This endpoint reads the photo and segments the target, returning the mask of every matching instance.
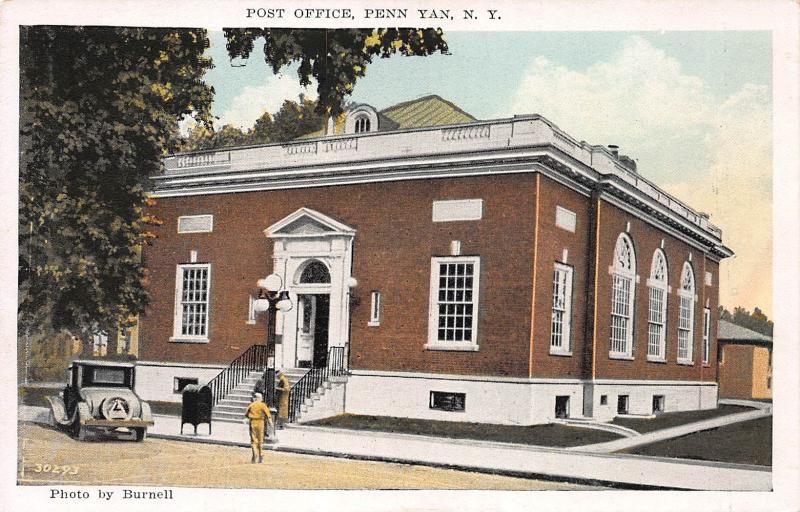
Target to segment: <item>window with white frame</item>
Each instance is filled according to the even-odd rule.
[[[371,304],[369,326],[376,326],[380,325],[381,309],[381,293],[378,291],[371,291]]]
[[[710,339],[711,317],[710,308],[704,308],[703,340],[703,356],[702,360],[703,364],[707,364],[709,362],[710,354]]]
[[[648,326],[648,349],[647,354],[648,358],[656,360],[665,360],[667,302],[668,280],[667,262],[662,250],[657,249],[654,253],[651,268],[650,277],[647,282],[649,291]]]
[[[480,265],[480,258],[476,256],[467,257],[432,257],[429,321],[429,339],[426,348],[435,349],[468,350],[477,350],[477,320]]]
[[[573,268],[567,265],[555,263],[553,286],[553,304],[552,309],[550,353],[569,353],[571,350],[571,301],[573,274]]]
[[[370,120],[365,114],[356,118],[355,123],[355,133],[365,133],[370,131]]]
[[[636,263],[634,250],[632,242],[625,233],[621,233],[617,240],[612,268],[612,304],[610,348],[610,355],[618,357],[632,357],[632,347],[635,283]]]
[[[693,337],[695,282],[694,277],[694,273],[690,264],[685,261],[681,277],[680,288],[678,292],[679,298],[678,352],[677,356],[678,362],[691,363],[693,359]]]
[[[207,341],[208,333],[210,277],[210,264],[184,264],[177,267],[176,280],[176,300],[174,334],[173,339],[183,341]]]

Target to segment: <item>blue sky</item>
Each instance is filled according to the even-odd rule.
[[[724,263],[721,284],[722,304],[771,310],[772,101],[772,41],[770,32],[717,31],[709,32],[446,32],[451,54],[421,58],[400,56],[375,60],[355,88],[351,99],[380,108],[428,94],[437,93],[482,120],[534,112],[543,115],[579,140],[597,144],[615,144],[638,162],[640,172],[696,209],[708,212],[723,231],[724,240],[738,255]],[[219,117],[218,126],[228,123],[249,127],[264,110],[275,112],[284,99],[295,99],[301,90],[292,68],[275,77],[261,59],[259,42],[245,67],[230,66],[221,32],[212,32],[211,54],[217,66],[207,74],[207,81],[216,88],[213,114]],[[313,86],[306,93],[315,97]]]

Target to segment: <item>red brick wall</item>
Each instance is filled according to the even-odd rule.
[[[712,320],[712,333],[716,332],[716,314],[718,299],[718,279],[717,264],[704,256],[703,252],[696,249],[679,239],[657,229],[610,203],[603,201],[600,207],[600,224],[597,309],[597,332],[595,352],[595,377],[600,378],[715,381],[716,377],[716,355],[714,339],[708,365],[701,364],[702,348],[703,311],[708,297]],[[626,231],[628,221],[631,227],[629,234],[635,249],[638,281],[636,285],[633,348],[634,360],[617,360],[609,358],[612,279],[608,269],[612,264],[615,245],[619,234]],[[672,292],[668,296],[667,316],[666,363],[647,362],[647,325],[649,294],[646,283],[649,276],[654,250],[660,246],[662,238],[665,242],[664,251],[668,263],[669,282]],[[684,261],[688,261],[689,253],[692,257],[691,263],[695,276],[695,289],[698,299],[695,304],[693,337],[694,341],[693,357],[695,365],[689,366],[676,364],[677,357],[679,308],[678,290]],[[711,270],[713,274],[713,286],[704,286],[705,270]]]
[[[539,209],[536,290],[532,375],[536,377],[560,377],[581,378],[582,360],[586,322],[586,287],[592,285],[592,278],[588,276],[587,253],[590,198],[542,175],[540,183],[541,203]],[[563,249],[569,250],[567,264],[573,267],[571,339],[572,356],[550,355],[551,320],[553,300],[553,278],[555,263],[562,262]],[[555,225],[557,205],[576,213],[576,229],[574,234]]]
[[[531,174],[402,182],[159,199],[153,213],[166,222],[157,230],[158,239],[144,251],[144,261],[149,270],[151,305],[141,319],[141,360],[227,363],[254,343],[263,343],[265,327],[262,319],[254,327],[246,324],[248,294],[255,293],[255,280],[271,272],[272,243],[266,239],[262,230],[303,206],[317,210],[355,228],[353,275],[360,283],[354,291],[362,303],[352,311],[351,358],[353,368],[433,372],[528,376],[534,204],[534,178]],[[462,241],[462,255],[481,255],[478,352],[440,352],[423,350],[428,331],[428,308],[431,256],[448,256],[450,240]],[[193,345],[167,342],[173,328],[175,265],[189,261],[189,250],[198,250],[198,262],[212,262],[210,343]],[[432,223],[431,212],[433,200],[483,198],[485,215],[481,221]],[[214,232],[205,234],[177,234],[177,216],[213,213]],[[380,327],[368,327],[370,290],[381,290],[383,313]]]

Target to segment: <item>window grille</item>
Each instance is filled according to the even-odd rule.
[[[682,362],[691,362],[693,357],[693,332],[694,310],[694,294],[695,290],[694,281],[694,275],[691,267],[687,261],[684,265],[681,280],[681,287],[679,291],[679,314],[678,337],[678,360]]]
[[[634,300],[635,286],[634,282],[636,266],[635,261],[635,256],[632,243],[628,237],[623,233],[618,238],[615,250],[612,271],[613,276],[612,295],[611,335],[611,354],[628,356],[632,355],[632,320],[634,316]]]
[[[476,334],[479,272],[479,257],[447,257],[445,258],[434,258],[432,262],[432,283],[431,318],[434,323],[431,330],[429,342],[436,344],[476,343],[477,338]]]
[[[180,265],[177,295],[179,299],[176,335],[185,337],[206,338],[208,333],[209,289],[210,284],[209,277],[209,264],[201,265]]]
[[[665,355],[667,292],[668,278],[666,260],[661,250],[657,249],[654,254],[650,277],[648,281],[649,287],[648,330],[648,356],[658,359],[664,359]]]
[[[569,266],[556,263],[554,272],[552,316],[551,325],[551,351],[558,352],[569,352],[571,348],[570,338],[571,328],[571,302],[573,269]]]

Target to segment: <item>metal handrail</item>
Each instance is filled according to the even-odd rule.
[[[253,345],[233,361],[212,380],[207,384],[211,388],[213,403],[215,405],[243,380],[249,375],[251,371],[263,371],[267,367],[268,353],[268,347],[265,345]]]
[[[295,422],[304,401],[317,391],[331,376],[339,376],[345,374],[344,355],[344,347],[330,347],[325,366],[312,369],[294,384],[289,393],[289,422]]]

